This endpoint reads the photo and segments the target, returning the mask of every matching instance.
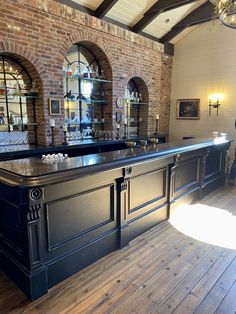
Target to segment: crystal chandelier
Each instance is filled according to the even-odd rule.
[[[236,28],[236,0],[210,0],[215,6],[214,16],[217,17],[219,17],[220,20],[224,25],[232,28]]]

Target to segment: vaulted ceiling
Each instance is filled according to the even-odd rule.
[[[174,43],[188,33],[192,28],[201,23],[211,20],[214,12],[214,7],[209,0],[56,0],[59,2],[65,4],[82,11],[135,32],[167,45],[170,43]]]

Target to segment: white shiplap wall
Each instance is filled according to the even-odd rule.
[[[170,117],[170,137],[195,136],[200,136],[211,135],[213,131],[228,132],[234,139],[236,136],[236,131],[234,127],[234,123],[236,118],[236,30],[228,28],[217,22],[209,22],[201,25],[194,30],[175,44],[175,54],[173,63],[172,82],[171,108]],[[200,105],[201,115],[200,120],[195,121],[191,120],[176,120],[176,103],[177,99],[185,99],[188,98],[200,98]],[[208,114],[208,95],[214,93],[224,93],[225,97],[222,103],[218,118],[214,108],[210,117]]]

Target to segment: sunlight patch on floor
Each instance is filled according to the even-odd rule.
[[[236,217],[226,210],[198,203],[191,205],[185,205],[180,207],[176,209],[172,216],[169,220],[172,225],[178,230],[183,233],[193,238],[210,244],[232,249],[236,250]]]

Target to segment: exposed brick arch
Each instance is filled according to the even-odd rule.
[[[101,49],[112,67],[113,61],[113,56],[109,48],[109,42],[105,41],[99,36],[94,32],[90,32],[81,30],[77,30],[66,38],[64,42],[62,42],[61,48],[59,52],[60,52],[61,61],[63,62],[64,59],[67,52],[72,45],[77,43],[84,42],[90,42],[90,43],[95,45],[100,49]]]
[[[46,78],[46,72],[43,65],[39,59],[37,58],[33,52],[24,46],[16,43],[14,42],[7,42],[1,41],[0,44],[0,54],[5,54],[11,56],[12,56],[20,62],[27,70],[32,78],[37,80],[41,88],[43,87],[43,83],[45,78]]]
[[[46,144],[45,129],[45,112],[43,96],[44,96],[44,86],[47,81],[46,71],[43,65],[39,59],[28,49],[22,45],[16,44],[18,43],[7,41],[9,42],[0,41],[0,54],[11,58],[15,60],[26,69],[31,79],[36,82],[39,92],[40,97],[36,102],[36,110],[37,122],[41,127],[37,129],[38,144]],[[34,122],[33,118],[32,105],[29,103],[27,107],[28,118],[30,122]],[[29,138],[35,136],[29,132]]]

